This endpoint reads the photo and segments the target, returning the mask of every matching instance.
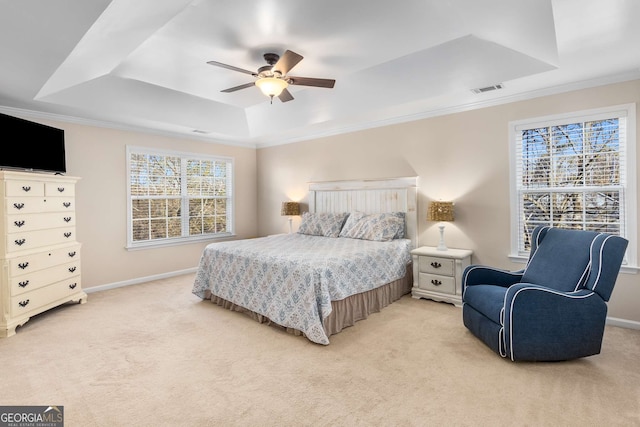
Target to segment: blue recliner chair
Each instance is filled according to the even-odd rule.
[[[463,322],[468,329],[495,352],[514,361],[560,361],[590,356],[600,353],[607,311],[606,303],[610,297],[620,269],[628,241],[621,237],[603,233],[539,226],[532,233],[531,253],[526,267],[523,271],[513,272],[477,265],[468,266],[463,273]]]

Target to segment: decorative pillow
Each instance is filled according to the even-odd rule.
[[[339,235],[341,237],[379,241],[388,241],[400,238],[404,238],[405,216],[405,212],[397,212],[373,214],[367,214],[360,212],[354,212],[349,215],[344,226]]]
[[[315,213],[305,212],[302,216],[301,224],[298,230],[299,234],[315,235],[329,237],[338,237],[348,213]]]

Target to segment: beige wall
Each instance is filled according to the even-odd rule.
[[[82,279],[84,288],[113,284],[193,268],[197,265],[203,248],[209,241],[158,248],[127,251],[126,247],[127,213],[126,145],[150,147],[186,152],[234,157],[235,161],[236,211],[236,234],[241,238],[255,236],[257,228],[256,215],[256,149],[245,148],[96,127],[57,122],[46,123],[65,130],[67,174],[81,178],[77,185],[77,238],[82,244]]]
[[[456,204],[456,221],[446,227],[446,242],[449,247],[469,248],[474,251],[473,262],[515,270],[524,266],[509,261],[510,243],[510,205],[508,121],[524,119],[640,101],[640,81],[633,81],[503,105],[297,143],[260,149],[257,154],[258,172],[258,233],[262,235],[288,231],[288,221],[279,215],[280,203],[287,200],[306,201],[308,182],[313,181],[419,176],[419,223],[420,245],[437,245],[439,235],[436,225],[425,221],[426,204],[433,199],[454,200]],[[638,274],[620,274],[609,307],[609,317],[640,322],[640,287]]]

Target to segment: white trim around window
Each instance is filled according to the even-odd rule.
[[[522,193],[528,191],[539,191],[539,188],[523,186],[523,131],[548,127],[590,122],[615,118],[619,118],[620,132],[620,182],[617,189],[622,194],[618,222],[615,226],[620,228],[620,234],[629,240],[625,261],[622,268],[623,272],[638,272],[637,253],[637,217],[638,213],[636,179],[637,156],[636,151],[636,105],[632,103],[590,110],[580,111],[562,114],[509,122],[510,179],[511,233],[511,249],[509,257],[514,262],[526,262],[528,254],[523,248],[523,223],[526,210],[521,202]],[[556,187],[549,186],[550,193],[561,191],[583,191],[585,189]],[[555,220],[550,217],[550,225]]]
[[[199,241],[229,238],[234,236],[234,158],[174,151],[146,147],[126,146],[127,196],[127,249],[131,250],[191,243]]]

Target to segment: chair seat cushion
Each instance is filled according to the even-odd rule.
[[[502,324],[501,317],[501,311],[504,305],[504,297],[508,288],[494,285],[473,285],[465,288],[463,299],[465,304],[469,304],[471,306],[477,311],[485,316],[497,324]]]

